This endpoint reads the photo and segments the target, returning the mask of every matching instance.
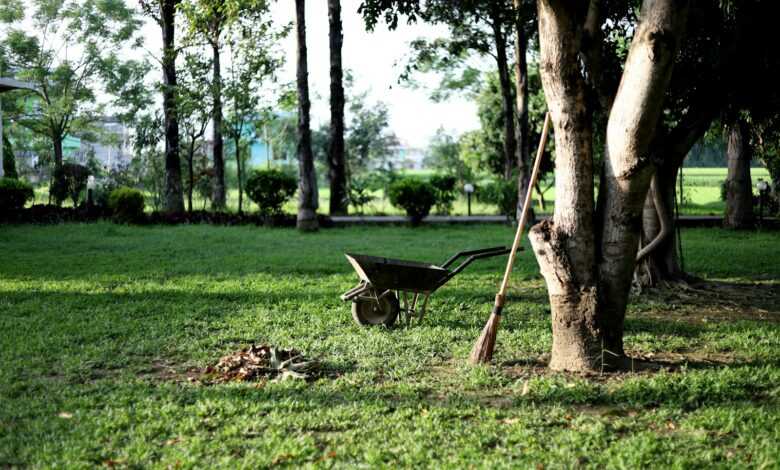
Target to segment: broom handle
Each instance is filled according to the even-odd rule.
[[[537,151],[533,168],[524,202],[522,213],[514,239],[501,285],[498,293],[496,297],[496,304],[502,306],[512,268],[514,264],[517,250],[520,244],[529,209],[531,203],[533,188],[537,179],[541,161],[547,139],[548,132],[551,120],[549,110],[546,114],[541,137]]]

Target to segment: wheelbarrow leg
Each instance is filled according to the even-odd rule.
[[[430,293],[426,293],[424,296],[422,306],[420,310],[420,314],[419,321],[417,322],[422,322],[423,319],[426,313],[427,305],[428,301],[430,297]]]

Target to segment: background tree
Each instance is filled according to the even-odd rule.
[[[347,131],[346,143],[348,170],[350,176],[364,172],[372,168],[381,168],[390,169],[389,157],[393,155],[393,147],[398,146],[398,139],[390,129],[389,118],[389,110],[384,102],[367,103],[367,93],[360,93],[350,98],[350,121]]]
[[[145,13],[153,18],[161,28],[163,44],[161,64],[163,75],[162,89],[165,136],[165,186],[164,211],[172,213],[179,213],[184,212],[180,157],[179,125],[176,94],[177,90],[176,60],[178,53],[175,38],[175,21],[178,6],[182,0],[140,0]]]
[[[105,102],[98,99],[109,76],[126,61],[119,60],[121,49],[126,46],[135,46],[139,43],[135,35],[140,24],[135,11],[127,6],[123,0],[38,2],[28,5],[18,0],[12,0],[3,4],[1,46],[5,65],[17,78],[34,83],[42,95],[35,106],[21,106],[16,121],[51,141],[54,171],[62,167],[63,161],[63,141],[66,135],[79,132],[94,122]]]
[[[297,152],[299,164],[299,200],[297,220],[297,229],[304,231],[313,231],[318,229],[318,222],[316,213],[318,205],[317,183],[311,141],[310,116],[310,101],[309,97],[305,13],[305,0],[295,0],[297,58],[296,77],[298,97],[298,147]]]
[[[224,154],[222,82],[221,56],[223,45],[224,35],[232,20],[245,9],[247,2],[219,0],[191,0],[184,4],[189,27],[189,32],[195,41],[203,40],[211,49],[211,62],[212,74],[210,83],[211,87],[212,150],[214,173],[212,199],[212,205],[215,210],[225,209],[226,199],[225,168]]]
[[[348,203],[344,132],[344,109],[345,105],[343,79],[342,56],[342,49],[343,39],[340,0],[328,0],[330,60],[330,108],[331,114],[328,159],[330,186],[330,215],[345,215],[348,210]]]
[[[228,46],[229,62],[226,75],[223,79],[223,90],[227,107],[225,126],[233,142],[237,174],[239,213],[243,211],[243,185],[245,178],[245,161],[251,156],[247,153],[242,154],[241,149],[255,137],[255,122],[258,117],[261,97],[259,91],[267,80],[275,80],[275,73],[283,63],[282,57],[276,49],[277,42],[289,32],[287,27],[276,27],[270,19],[269,2],[254,2],[251,8],[247,8],[230,23],[228,33],[224,40]]]
[[[196,152],[203,147],[203,138],[211,116],[210,95],[208,87],[203,87],[203,83],[208,80],[208,72],[212,65],[196,52],[184,55],[184,67],[179,78],[177,99],[179,100],[178,107],[187,168],[187,211],[192,214],[193,206],[193,193],[195,189],[196,177],[195,160]]]

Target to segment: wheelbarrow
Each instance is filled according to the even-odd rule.
[[[393,325],[402,313],[407,323],[420,322],[424,317],[430,295],[464,269],[475,260],[508,254],[511,250],[505,246],[457,252],[440,266],[419,262],[356,254],[345,253],[346,257],[357,273],[360,279],[359,284],[341,296],[342,301],[352,301],[352,315],[355,322],[362,326],[383,324],[389,327]],[[461,257],[466,257],[456,268],[448,269]],[[403,300],[403,307],[401,307],[399,298]]]

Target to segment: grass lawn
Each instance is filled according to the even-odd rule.
[[[337,298],[357,281],[341,252],[353,251],[439,262],[458,249],[504,244],[512,240],[510,226],[334,229],[306,235],[285,229],[195,226],[137,228],[104,224],[0,228],[0,467],[223,467],[318,466],[535,467],[734,467],[779,468],[780,456],[780,234],[697,229],[683,231],[687,270],[738,286],[705,292],[657,293],[634,299],[627,322],[626,344],[632,355],[669,363],[669,371],[605,375],[591,378],[549,373],[540,364],[551,343],[548,300],[530,252],[520,256],[499,337],[496,366],[469,368],[465,359],[487,317],[500,274],[501,258],[477,263],[433,295],[426,322],[417,328],[361,329],[352,323],[348,306]],[[188,376],[253,341],[295,348],[322,361],[328,374],[313,382],[297,381],[204,385],[187,381]]]

